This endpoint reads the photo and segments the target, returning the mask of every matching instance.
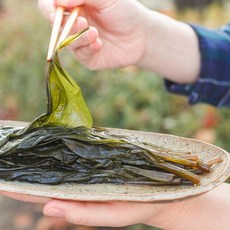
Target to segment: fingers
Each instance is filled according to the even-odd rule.
[[[43,210],[44,215],[58,217],[62,217],[68,221],[68,222],[73,223],[78,225],[91,226],[111,226],[115,227],[124,226],[135,222],[139,220],[135,214],[129,213],[130,209],[129,206],[133,204],[118,202],[116,203],[110,202],[80,202],[62,201],[56,200],[48,202],[45,206]]]
[[[97,65],[98,57],[97,55],[93,56],[95,54],[99,53],[103,45],[101,40],[98,37],[95,41],[85,46],[80,47],[74,50],[73,50],[76,57],[79,61],[81,63],[88,67],[88,68],[92,70],[96,70],[97,69],[102,67],[99,65]]]
[[[90,44],[94,43],[97,39],[99,35],[98,34],[98,30],[93,27],[90,27],[89,30],[84,33],[80,38],[80,39],[77,40],[70,45],[69,46],[70,49],[75,50],[81,47],[90,45]],[[81,30],[86,27],[82,27],[84,28],[78,28],[80,29],[76,31],[79,31]]]
[[[94,27],[89,27],[89,30],[84,33],[80,38],[71,44],[70,44],[68,48],[73,51],[78,60],[82,63],[86,65],[88,65],[88,64],[89,59],[92,59],[92,55],[98,52],[102,47],[102,42],[99,36],[98,30]],[[71,33],[75,33],[81,30],[87,26],[87,21],[83,18],[79,17],[76,25],[71,32]],[[93,67],[87,66],[91,69]]]
[[[85,202],[77,201],[79,202],[70,201],[52,200],[45,205],[43,211],[44,215],[56,217],[61,217],[70,222],[78,225],[91,226],[97,226],[120,227],[130,225],[132,224],[143,223],[151,217],[157,216],[161,211],[166,209],[169,207],[168,204],[139,203],[133,202]]]

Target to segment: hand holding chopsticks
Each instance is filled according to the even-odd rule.
[[[72,27],[78,16],[80,8],[79,7],[75,7],[71,12],[69,17],[64,27],[62,32],[59,37],[59,40],[58,37],[59,33],[62,22],[63,21],[64,9],[62,6],[58,6],[56,10],[55,17],[55,18],[51,35],[50,42],[48,50],[47,61],[50,61],[53,53],[55,49],[68,35]]]

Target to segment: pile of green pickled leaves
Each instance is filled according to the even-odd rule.
[[[50,63],[47,80],[47,90],[48,98],[47,113],[37,118],[25,128],[6,127],[0,128],[0,178],[9,181],[19,181],[44,184],[75,183],[87,184],[98,183],[126,184],[147,185],[160,185],[199,184],[200,180],[200,174],[210,172],[211,164],[202,162],[198,157],[186,152],[176,151],[131,139],[129,137],[109,135],[105,129],[92,127],[92,120],[91,115],[85,103],[79,87],[76,83],[62,67],[59,60],[58,55],[59,50],[79,37],[84,31],[81,32],[66,39],[56,50]]]

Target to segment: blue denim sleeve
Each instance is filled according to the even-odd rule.
[[[201,68],[199,77],[197,81],[193,84],[178,84],[171,81],[165,80],[165,85],[169,92],[175,93],[188,96],[188,100],[191,105],[201,102],[207,103],[217,107],[230,107],[230,24],[229,24],[217,30],[213,30],[209,29],[199,26],[195,25],[191,25],[198,37],[199,44],[199,48],[201,53]]]

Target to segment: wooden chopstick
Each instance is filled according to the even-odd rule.
[[[55,17],[55,18],[52,31],[50,41],[48,50],[47,61],[50,61],[56,44],[57,39],[61,25],[63,18],[63,16],[64,8],[60,6],[58,6],[56,10]]]
[[[72,27],[78,16],[80,9],[80,7],[75,7],[72,11],[68,19],[62,32],[58,41],[57,46],[59,46],[62,41],[67,37]]]
[[[58,6],[56,11],[54,23],[51,35],[47,58],[48,63],[50,61],[55,48],[55,47],[59,46],[62,41],[67,37],[73,25],[77,18],[79,13],[80,7],[76,7],[72,10],[68,19],[59,38],[58,43],[57,41],[59,33],[63,18],[64,12],[64,8],[60,6]]]

